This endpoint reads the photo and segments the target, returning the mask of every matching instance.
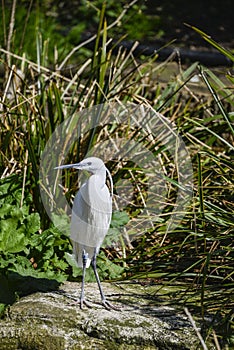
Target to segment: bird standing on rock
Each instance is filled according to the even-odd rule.
[[[71,239],[73,247],[73,253],[75,256],[78,266],[83,268],[80,302],[80,306],[82,309],[84,305],[90,307],[90,305],[86,300],[84,290],[86,269],[91,265],[93,269],[100,293],[102,303],[106,309],[119,309],[106,300],[106,299],[102,289],[96,265],[96,259],[101,245],[108,231],[110,225],[112,213],[112,206],[113,184],[112,178],[110,173],[101,159],[96,157],[89,157],[76,164],[63,165],[55,168],[56,169],[65,169],[72,168],[80,170],[85,170],[91,173],[91,175],[85,183],[83,183],[75,197],[72,210],[71,227]],[[110,179],[111,189],[111,193],[106,184],[106,173]]]

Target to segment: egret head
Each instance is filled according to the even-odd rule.
[[[106,171],[106,168],[104,163],[100,158],[94,157],[90,157],[83,159],[81,162],[73,164],[63,165],[57,167],[54,169],[67,169],[72,168],[82,170],[86,170],[94,174],[101,170]]]
[[[98,173],[102,175],[100,176],[105,176],[106,172],[108,176],[110,181],[111,187],[111,195],[113,195],[113,183],[111,175],[109,171],[106,167],[104,163],[100,158],[94,157],[90,157],[83,159],[81,162],[73,164],[59,166],[54,169],[67,169],[72,168],[80,170],[85,170],[93,174],[97,174]]]
[[[104,163],[103,162],[100,158],[94,157],[90,157],[82,160],[81,162],[73,164],[61,165],[55,168],[56,169],[68,169],[70,168],[82,170],[86,170],[93,174],[95,174],[100,171],[105,171],[107,170]]]
[[[106,171],[106,168],[104,163],[100,158],[94,157],[89,157],[87,158],[86,158],[79,163],[73,165],[73,168],[82,170],[86,170],[93,174],[94,174],[100,171]]]

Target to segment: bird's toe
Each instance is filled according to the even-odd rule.
[[[80,302],[80,308],[83,309],[84,309],[84,305],[85,306],[89,308],[92,308],[92,306],[89,302],[88,303],[86,299],[81,299]]]
[[[108,310],[122,311],[121,310],[121,308],[114,305],[108,301],[106,300],[102,300],[102,305]]]

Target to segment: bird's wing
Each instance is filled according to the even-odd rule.
[[[71,236],[72,240],[82,245],[99,248],[109,228],[110,222],[111,221],[112,205],[111,197],[107,186],[102,184],[97,181],[94,176],[91,176],[87,182],[81,187],[76,196],[73,205],[71,225]]]

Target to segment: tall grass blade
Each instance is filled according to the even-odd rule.
[[[215,91],[210,84],[204,71],[202,67],[199,67],[199,69],[200,73],[208,88],[210,92],[218,106],[220,111],[227,123],[233,136],[234,136],[234,129],[232,125],[228,115],[225,110],[221,101],[217,95]]]
[[[214,40],[207,34],[196,27],[185,23],[185,25],[189,27],[195,31],[197,33],[206,41],[214,47],[220,52],[228,58],[233,62],[234,62],[234,55],[228,50],[223,47]]]
[[[198,153],[197,157],[198,161],[198,188],[199,198],[200,214],[202,219],[204,220],[205,217],[204,212],[204,204],[203,189],[202,172],[201,159],[201,155]]]

